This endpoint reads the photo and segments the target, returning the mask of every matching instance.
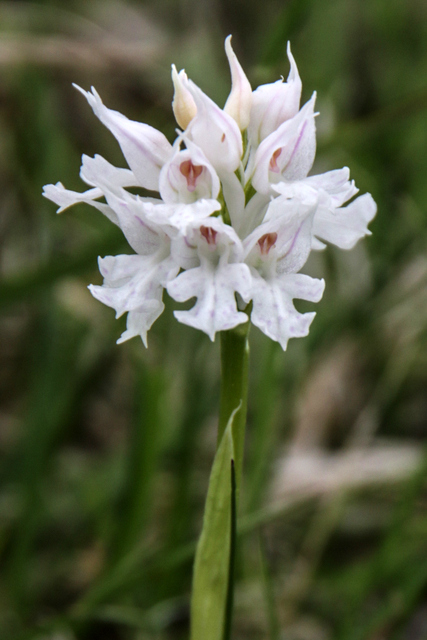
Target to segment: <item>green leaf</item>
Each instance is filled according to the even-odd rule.
[[[212,468],[206,502],[201,536],[197,547],[194,568],[191,607],[191,640],[222,640],[226,624],[227,604],[229,596],[230,557],[231,549],[233,491],[232,486],[232,462],[234,458],[234,450],[232,432],[234,420],[240,409],[240,405],[231,415],[217,451]]]

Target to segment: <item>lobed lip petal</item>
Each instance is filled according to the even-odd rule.
[[[251,280],[249,268],[244,264],[230,264],[220,262],[216,267],[208,260],[202,260],[200,266],[183,272],[176,278],[168,283],[167,288],[169,295],[180,303],[196,296],[197,302],[190,311],[175,311],[174,314],[178,321],[204,331],[214,341],[216,332],[228,330],[248,321],[248,316],[244,313],[237,310],[235,294],[236,290],[246,300],[250,292]]]
[[[141,305],[140,310],[128,312],[127,319],[126,330],[117,341],[117,345],[139,335],[141,338],[145,347],[147,348],[147,333],[155,321],[162,313],[165,307],[164,303],[160,300],[152,299]]]
[[[179,268],[170,257],[163,258],[161,253],[149,256],[131,255],[108,256],[99,260],[100,271],[104,278],[104,284],[100,286],[90,285],[89,289],[95,298],[116,310],[116,318],[129,311],[127,329],[118,341],[121,342],[139,334],[146,346],[146,333],[165,307],[162,301],[163,287],[178,274]]]
[[[232,88],[223,110],[230,115],[237,123],[242,132],[249,126],[252,101],[252,88],[231,46],[231,35],[225,39],[225,49],[230,68],[232,80]]]
[[[283,349],[286,350],[289,338],[302,337],[308,335],[310,325],[316,315],[312,312],[301,314],[295,309],[292,299],[296,298],[318,303],[322,296],[325,284],[323,280],[314,279],[306,275],[300,274],[285,274],[269,279],[263,278],[252,268],[253,283],[252,288],[252,297],[253,307],[251,315],[251,322],[265,334],[272,339],[280,343]]]
[[[86,98],[94,113],[116,138],[129,165],[141,186],[150,190],[158,191],[158,181],[161,168],[172,154],[172,146],[161,132],[146,124],[130,120],[119,112],[109,109],[105,106],[96,90],[92,86],[92,93],[85,91],[78,86],[74,85]]]

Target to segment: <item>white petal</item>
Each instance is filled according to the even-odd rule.
[[[237,311],[235,292],[239,293],[243,299],[248,299],[251,281],[249,268],[243,264],[221,264],[215,265],[208,260],[203,260],[201,266],[181,273],[178,277],[168,283],[167,288],[169,295],[180,303],[196,296],[197,302],[190,311],[175,311],[174,315],[181,322],[201,330],[208,334],[211,340],[214,340],[216,332],[230,329],[249,320],[245,313]]]
[[[246,260],[250,265],[257,268],[264,275],[268,273],[295,273],[300,270],[308,258],[312,244],[312,231],[313,219],[316,209],[316,203],[306,204],[279,196],[271,202],[268,208],[264,223],[257,227],[244,241]],[[258,241],[268,234],[273,234],[277,239],[265,255]]]
[[[92,87],[92,93],[85,91],[76,85],[74,85],[87,99],[95,114],[116,138],[129,165],[138,180],[140,185],[148,189],[157,191],[160,169],[169,158],[172,153],[172,147],[164,135],[149,125],[130,120],[120,113],[106,108],[96,90]]]
[[[82,163],[80,171],[80,176],[84,182],[95,187],[101,184],[107,184],[110,188],[114,187],[118,188],[133,187],[138,186],[138,181],[133,172],[128,169],[118,168],[113,165],[100,155],[97,154],[92,158],[84,154],[82,157]]]
[[[274,83],[259,86],[253,93],[253,100],[248,133],[251,144],[256,147],[268,136],[276,130],[284,122],[295,116],[299,109],[302,85],[295,61],[291,53],[289,42],[287,52],[291,67],[289,75],[286,83],[281,80]]]
[[[178,273],[179,269],[170,257],[165,259],[160,255],[143,256],[133,255],[121,255],[116,257],[110,256],[99,260],[100,271],[104,278],[103,286],[90,285],[89,288],[93,296],[105,304],[115,309],[117,318],[127,311],[139,311],[148,301],[155,300],[161,301],[163,286]]]
[[[312,240],[312,244],[311,246],[312,250],[319,251],[323,251],[327,246],[327,245],[319,240],[313,235]]]
[[[268,280],[264,279],[252,268],[253,282],[252,295],[253,305],[251,316],[251,322],[270,338],[280,343],[283,349],[286,350],[288,339],[295,337],[303,337],[308,335],[310,325],[316,313],[300,314],[295,308],[292,301],[296,298],[316,302],[321,299],[324,288],[324,281],[311,278],[302,274],[287,274]]]
[[[333,209],[328,209],[324,207],[319,207],[314,217],[313,230],[314,235],[327,242],[334,244],[340,248],[345,249],[351,249],[362,238],[371,233],[367,227],[368,223],[374,218],[377,209],[376,204],[370,194],[365,194],[360,196],[346,207]]]
[[[83,203],[89,204],[100,211],[115,224],[119,225],[117,214],[113,211],[109,205],[95,201],[104,195],[101,189],[95,188],[82,193],[68,190],[59,182],[55,185],[45,185],[43,189],[43,195],[50,200],[59,206],[57,213],[61,213],[68,208],[76,204]]]
[[[126,331],[122,333],[121,337],[117,340],[117,344],[120,344],[138,335],[142,338],[143,343],[147,348],[147,333],[156,319],[160,316],[164,309],[164,303],[160,300],[156,300],[152,299],[144,303],[138,311],[129,311],[127,318],[127,327]]]
[[[243,151],[242,139],[240,130],[233,118],[222,110],[190,80],[188,85],[197,106],[197,113],[188,126],[187,133],[193,142],[201,148],[208,159],[218,172],[236,171],[239,166]]]
[[[118,223],[131,247],[138,253],[142,255],[148,255],[156,252],[160,246],[167,246],[169,241],[164,232],[154,223],[147,220],[144,206],[147,204],[152,205],[162,201],[152,198],[140,198],[129,193],[120,187],[110,173],[116,169],[100,156],[93,158],[83,156],[81,175],[85,181],[95,185],[101,189],[110,207],[116,214]]]
[[[315,156],[316,142],[315,136],[314,113],[315,93],[311,100],[291,119],[286,121],[275,131],[265,138],[258,148],[254,160],[255,170],[252,179],[252,183],[256,190],[262,193],[268,193],[270,189],[270,183],[276,183],[284,180],[300,180],[305,178],[312,165]],[[280,153],[275,162],[275,169],[272,170],[271,162],[274,158],[274,153]]]
[[[330,195],[332,206],[339,207],[355,195],[358,191],[353,181],[349,181],[349,169],[345,166],[344,168],[327,172],[322,174],[307,177],[304,181],[307,185],[318,190],[322,189]]]
[[[310,186],[308,177],[307,179],[295,181],[284,181],[271,185],[272,191],[280,194],[281,201],[288,200],[294,200],[308,206],[312,206],[318,202],[322,192],[326,197],[326,193],[312,186]],[[268,217],[270,217],[275,208],[271,207],[269,211]]]
[[[149,204],[151,203],[144,204],[144,210],[148,220],[159,225],[168,225],[181,232],[186,233],[188,227],[201,224],[205,221],[216,211],[221,210],[221,205],[217,200],[209,199],[202,199],[190,204]]]
[[[252,88],[231,46],[231,36],[227,36],[225,43],[225,50],[229,62],[232,80],[232,88],[223,110],[230,115],[237,123],[241,131],[245,130],[249,124],[252,101]]]

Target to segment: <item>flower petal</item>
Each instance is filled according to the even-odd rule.
[[[169,240],[159,226],[146,220],[144,204],[152,205],[161,202],[159,199],[149,198],[140,198],[129,193],[120,187],[114,180],[114,174],[110,169],[116,169],[100,156],[92,158],[83,155],[83,162],[81,170],[81,176],[87,182],[96,186],[101,189],[110,207],[117,216],[118,223],[131,247],[138,253],[142,255],[148,255],[156,252],[162,246],[169,245]]]
[[[256,326],[266,335],[281,344],[282,348],[286,350],[288,339],[295,337],[303,337],[308,335],[310,325],[315,316],[315,312],[300,314],[293,305],[294,298],[317,302],[321,299],[324,288],[324,281],[315,279],[303,274],[286,274],[267,280],[261,277],[255,270],[251,269],[253,278],[252,293],[253,306],[251,316],[252,323]]]
[[[150,190],[158,191],[158,181],[160,169],[172,154],[172,146],[163,134],[149,125],[130,120],[120,113],[105,107],[99,95],[92,86],[92,93],[85,91],[76,85],[74,85],[86,98],[98,118],[111,132],[115,136],[130,167],[138,180],[140,185]]]
[[[353,181],[349,181],[349,170],[347,166],[338,170],[333,170],[325,173],[307,177],[304,181],[305,184],[318,190],[322,189],[327,192],[331,199],[331,204],[336,207],[339,207],[355,195],[358,191]]]
[[[197,107],[191,94],[187,87],[188,79],[184,70],[182,70],[178,73],[174,64],[172,66],[172,79],[174,87],[174,94],[172,106],[176,121],[181,128],[185,130],[197,112]]]
[[[317,200],[305,203],[280,196],[271,201],[265,217],[265,221],[254,230],[244,241],[246,260],[251,266],[259,270],[262,275],[281,273],[295,273],[300,270],[307,260],[312,246],[312,232],[313,220],[316,210]]]
[[[368,223],[373,219],[377,210],[377,206],[370,193],[360,196],[347,206],[333,209],[320,206],[316,212],[313,225],[313,234],[320,239],[333,244],[342,249],[351,249],[363,237],[371,233],[367,227]]]
[[[249,126],[248,131],[249,139],[252,146],[256,147],[268,136],[275,131],[284,122],[295,116],[299,109],[302,85],[296,64],[291,52],[289,43],[288,42],[287,54],[291,67],[286,84],[282,79],[273,83],[259,86],[253,93],[253,99]]]
[[[105,304],[115,309],[117,318],[127,311],[139,311],[144,310],[146,303],[153,300],[161,301],[163,288],[166,283],[177,275],[179,269],[170,256],[165,258],[160,253],[148,256],[130,255],[108,256],[104,258],[99,258],[99,269],[104,278],[103,286],[90,285],[89,288],[93,296]]]
[[[231,46],[231,35],[225,39],[225,50],[229,62],[232,80],[232,88],[223,110],[230,115],[237,123],[241,131],[245,130],[249,125],[252,101],[252,88]]]
[[[188,87],[195,101],[197,108],[197,113],[190,123],[186,132],[192,141],[200,147],[217,172],[234,172],[239,166],[243,151],[242,137],[238,125],[230,115],[222,110],[189,79]]]
[[[68,208],[76,204],[83,203],[89,204],[100,211],[115,224],[119,225],[117,214],[106,204],[95,201],[104,195],[101,189],[97,188],[90,189],[82,193],[77,192],[66,189],[60,181],[56,185],[51,184],[43,186],[43,196],[52,201],[59,206],[57,213],[61,213]]]
[[[219,211],[221,207],[220,203],[216,200],[210,199],[202,199],[190,204],[158,204],[144,203],[143,207],[147,220],[163,227],[169,226],[185,234],[187,231],[188,227],[198,226],[208,219],[215,211]]]
[[[183,302],[196,296],[197,302],[190,311],[175,311],[174,315],[181,322],[201,330],[208,334],[211,340],[214,340],[216,332],[230,329],[249,320],[245,313],[237,311],[235,294],[236,290],[246,301],[250,290],[251,280],[249,268],[244,264],[229,264],[220,262],[217,266],[207,259],[203,259],[200,266],[184,272],[167,284],[168,294],[178,302]]]
[[[292,119],[285,121],[281,126],[262,141],[255,154],[254,163],[255,170],[252,179],[252,183],[256,190],[262,193],[270,193],[270,184],[279,182],[283,180],[300,180],[306,177],[313,163],[316,146],[314,116],[315,93],[312,98]]]
[[[138,335],[141,337],[145,347],[147,347],[147,333],[156,319],[161,315],[165,307],[164,303],[160,300],[151,299],[151,300],[145,302],[138,311],[129,311],[127,318],[127,329],[122,333],[121,337],[117,340],[117,344],[120,344]]]

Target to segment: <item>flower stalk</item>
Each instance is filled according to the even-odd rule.
[[[237,492],[238,497],[242,473],[247,407],[248,385],[249,339],[250,321],[228,331],[221,332],[221,391],[217,446],[219,446],[225,430],[234,411],[236,412],[233,422],[232,434],[235,456],[234,460]]]

